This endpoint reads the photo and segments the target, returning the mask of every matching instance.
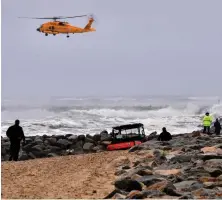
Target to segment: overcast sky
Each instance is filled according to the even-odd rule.
[[[207,0],[169,0],[165,1],[151,0],[46,0],[2,0],[2,98],[28,97],[33,96],[40,97],[63,96],[100,95],[163,94],[174,94],[213,95],[221,94],[222,76],[222,0],[211,1]],[[48,20],[17,19],[19,16],[36,17],[61,16],[69,16],[87,14],[92,13],[96,16],[97,22],[93,25],[98,31],[91,33],[71,35],[68,39],[66,35],[46,36],[35,29]],[[72,24],[83,27],[87,24],[87,18],[67,20]]]

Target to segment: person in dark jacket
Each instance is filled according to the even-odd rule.
[[[13,160],[15,161],[19,160],[18,159],[20,148],[20,144],[23,139],[24,144],[25,142],[25,138],[23,130],[21,126],[19,126],[20,122],[19,120],[15,120],[15,124],[14,125],[9,127],[6,133],[6,134],[10,141],[10,156],[9,161]]]
[[[172,137],[170,133],[168,132],[167,131],[165,127],[162,128],[162,133],[159,135],[158,140],[161,141],[168,141],[172,139]]]
[[[221,127],[220,123],[218,119],[217,118],[214,124],[215,131],[216,135],[220,135]]]

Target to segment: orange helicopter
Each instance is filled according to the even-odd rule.
[[[43,23],[39,28],[35,29],[40,32],[45,33],[45,36],[48,36],[48,34],[53,34],[54,36],[58,34],[67,34],[67,37],[69,37],[69,34],[82,33],[88,32],[92,32],[96,31],[96,29],[91,27],[92,23],[95,21],[93,16],[91,15],[88,21],[88,22],[84,28],[74,26],[67,22],[57,21],[57,19],[75,18],[80,17],[84,17],[88,15],[80,15],[81,16],[62,17],[64,16],[52,17],[45,17],[41,18],[35,17],[18,17],[20,18],[39,19],[52,19],[54,20],[49,22]]]

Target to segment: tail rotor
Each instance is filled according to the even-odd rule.
[[[95,24],[99,24],[98,23],[97,17],[93,14],[89,14],[88,16],[88,20],[92,19],[93,20]]]

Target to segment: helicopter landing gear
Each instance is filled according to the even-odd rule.
[[[45,36],[48,36],[48,33],[45,33]]]

